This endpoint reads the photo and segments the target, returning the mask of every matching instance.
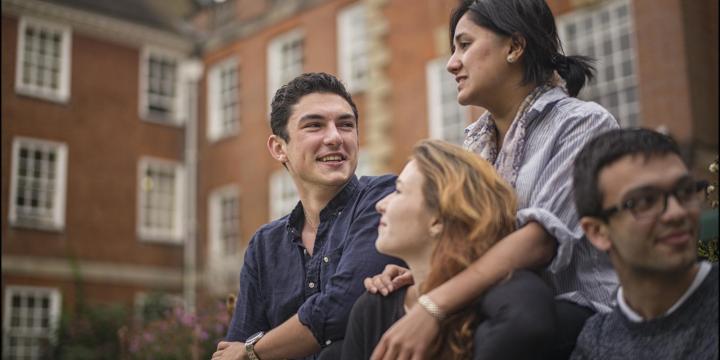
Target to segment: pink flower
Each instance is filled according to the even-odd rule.
[[[135,353],[139,351],[140,346],[139,341],[135,338],[134,338],[130,341],[129,350],[131,353]]]
[[[193,316],[190,314],[183,314],[180,318],[180,323],[185,326],[191,326],[194,320],[194,316]]]
[[[146,332],[144,332],[142,337],[145,342],[149,343],[153,341],[154,341],[155,337],[152,333]]]

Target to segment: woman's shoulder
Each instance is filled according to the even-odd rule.
[[[568,96],[557,102],[555,113],[557,117],[567,119],[567,121],[576,121],[584,119],[591,119],[594,121],[603,121],[615,124],[617,124],[617,122],[613,115],[605,108],[596,102],[583,100],[573,97]]]
[[[537,132],[544,134],[545,138],[552,134],[561,137],[579,133],[592,134],[616,128],[619,126],[617,121],[609,111],[597,103],[590,101],[586,101],[572,97],[567,96],[557,101],[552,110],[545,113],[544,120],[539,122]]]

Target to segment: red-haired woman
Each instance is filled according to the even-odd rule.
[[[489,163],[461,147],[437,140],[425,140],[416,145],[409,161],[398,178],[396,191],[377,203],[376,209],[382,214],[376,244],[378,251],[404,260],[413,272],[415,284],[401,289],[387,297],[365,293],[356,303],[351,313],[343,346],[343,359],[368,359],[384,331],[405,314],[405,309],[425,300],[422,295],[443,283],[466,268],[496,242],[514,230],[516,202],[513,190],[496,172]],[[429,348],[432,359],[470,359],[472,355],[473,332],[480,320],[473,308],[453,314],[443,322],[440,336],[436,337]]]

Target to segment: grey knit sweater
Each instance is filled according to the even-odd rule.
[[[718,264],[713,264],[711,271],[700,285],[681,306],[669,315],[641,323],[634,323],[627,319],[616,305],[612,313],[596,314],[587,321],[579,337],[571,359],[575,360],[588,359],[646,359],[650,360],[665,359],[718,359]]]

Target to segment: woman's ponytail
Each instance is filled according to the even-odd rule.
[[[592,63],[596,60],[586,56],[578,55],[567,56],[560,54],[553,55],[552,62],[558,74],[565,80],[568,93],[571,97],[576,97],[577,95],[587,82],[590,82],[594,77],[595,68]]]

